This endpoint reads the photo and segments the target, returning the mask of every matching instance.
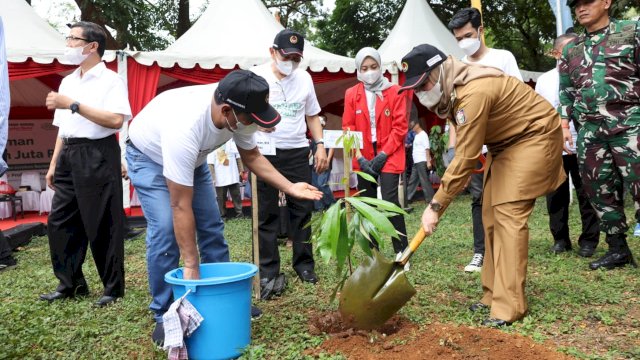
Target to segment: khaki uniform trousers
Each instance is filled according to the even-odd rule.
[[[529,236],[528,219],[535,205],[535,199],[510,202],[492,206],[490,201],[492,192],[497,190],[492,188],[491,174],[489,172],[485,187],[482,214],[485,233],[485,253],[481,276],[484,294],[481,302],[491,307],[490,317],[512,322],[523,318],[527,310],[527,300],[524,294],[528,260],[528,246]]]

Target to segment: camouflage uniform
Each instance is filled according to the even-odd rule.
[[[599,31],[584,34],[565,47],[560,65],[560,111],[562,118],[576,121],[580,126],[577,142],[578,161],[585,189],[600,218],[600,228],[609,235],[620,235],[628,231],[623,204],[623,183],[629,186],[629,192],[636,205],[636,219],[640,222],[640,156],[638,135],[640,131],[640,23],[636,21],[624,21],[611,19],[610,25]]]

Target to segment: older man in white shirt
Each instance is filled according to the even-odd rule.
[[[125,288],[124,271],[124,251],[123,206],[121,178],[121,154],[116,134],[131,114],[126,87],[121,78],[101,61],[106,45],[106,33],[96,23],[80,22],[71,26],[65,52],[65,60],[80,67],[63,79],[58,92],[50,92],[45,100],[47,108],[55,111],[53,123],[59,130],[49,170],[46,176],[47,185],[56,189],[47,226],[54,273],[61,282],[53,293],[40,295],[41,299],[50,302],[79,295],[86,295],[89,291],[81,268],[89,244],[104,287],[103,296],[96,302],[96,306],[104,306],[123,296]]]

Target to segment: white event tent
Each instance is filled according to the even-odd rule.
[[[407,0],[405,6],[394,27],[387,38],[379,48],[383,63],[385,63],[386,69],[392,74],[396,74],[402,58],[405,55],[414,47],[421,44],[428,43],[438,48],[448,55],[451,55],[458,58],[462,58],[464,54],[458,46],[455,38],[451,32],[440,20],[433,11],[427,1],[421,0]],[[521,70],[522,75],[525,82],[535,82],[541,73],[523,70]]]
[[[260,0],[212,0],[203,14],[190,29],[165,50],[149,52],[126,52],[134,61],[128,61],[129,86],[130,92],[139,89],[146,92],[151,87],[160,91],[173,87],[196,83],[211,83],[219,80],[230,71],[238,68],[245,69],[270,61],[269,49],[276,34],[283,28]],[[333,54],[315,47],[305,41],[304,59],[300,66],[307,69],[313,77],[321,107],[341,101],[347,88],[356,83],[354,59]],[[156,94],[153,92],[131,102],[135,113]]]

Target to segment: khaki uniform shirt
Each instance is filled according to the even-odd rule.
[[[442,179],[442,185],[434,197],[435,201],[446,207],[457,193],[463,190],[469,176],[476,166],[483,144],[488,146],[489,154],[485,168],[485,181],[491,181],[493,190],[491,199],[483,199],[493,206],[505,203],[537,198],[554,190],[564,182],[566,178],[562,163],[562,133],[559,115],[553,107],[530,87],[513,77],[504,76],[477,79],[455,88],[457,96],[453,106],[454,122],[457,134],[457,141],[454,160],[449,165]]]

